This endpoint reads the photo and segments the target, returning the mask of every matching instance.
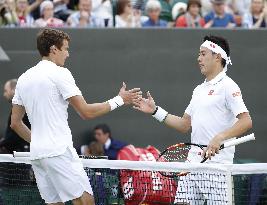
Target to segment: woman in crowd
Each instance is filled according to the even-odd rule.
[[[60,27],[64,26],[64,22],[60,19],[54,17],[54,6],[52,2],[48,0],[47,0],[43,2],[42,3],[40,6],[40,12],[41,18],[37,19],[34,24],[38,27]]]
[[[201,2],[198,0],[189,0],[188,3],[187,8],[187,12],[183,15],[179,17],[176,21],[176,27],[189,27],[193,28],[202,27],[205,25],[205,21],[204,20],[201,16],[200,14],[201,6]]]
[[[35,10],[41,3],[44,0],[37,0],[33,3],[30,5],[29,6],[28,0],[17,0],[16,3],[16,11],[19,21],[18,20],[18,25],[22,27],[29,27],[33,26],[34,22],[34,20],[31,14],[31,12]]]
[[[245,13],[243,17],[243,24],[242,22],[243,27],[248,28],[266,28],[267,20],[267,8],[265,4],[265,0],[252,0],[251,3],[251,8],[249,13]]]
[[[115,27],[120,28],[132,28],[141,27],[141,22],[140,20],[141,12],[137,10],[133,10],[133,8],[130,0],[118,0],[117,5],[117,14],[115,17]]]

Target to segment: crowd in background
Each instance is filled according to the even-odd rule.
[[[103,28],[107,27],[126,28],[157,27],[179,27],[202,28],[218,27],[227,28],[241,27],[246,28],[266,28],[267,18],[267,0],[0,0],[0,27],[72,27],[95,28]]]

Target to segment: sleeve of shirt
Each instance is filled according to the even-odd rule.
[[[211,14],[212,15],[213,14],[208,13],[210,14],[207,14],[204,18],[205,23],[208,23],[212,18]]]
[[[18,89],[19,85],[17,84],[15,91],[14,98],[13,96],[12,103],[14,104],[24,106],[24,105],[19,92],[19,87]]]
[[[196,87],[193,92],[192,97],[189,104],[186,109],[185,112],[187,114],[191,116],[192,116],[192,107],[194,95],[195,91],[197,87]]]
[[[176,27],[186,27],[187,26],[186,23],[184,16],[180,16],[176,21]]]
[[[239,87],[236,83],[232,82],[234,83],[229,84],[226,88],[226,102],[228,109],[232,111],[232,113],[236,116],[239,114],[246,112],[249,112],[245,105],[245,104],[242,97],[241,91]]]
[[[58,78],[56,81],[57,86],[60,92],[64,99],[65,100],[66,100],[71,97],[79,95],[83,95],[82,94],[80,90],[77,86],[73,77],[71,73],[68,69],[64,68],[63,69]]]

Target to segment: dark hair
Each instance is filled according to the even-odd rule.
[[[231,55],[230,54],[230,49],[228,41],[222,37],[210,35],[211,36],[206,36],[204,37],[204,41],[206,41],[207,40],[212,42],[218,45],[219,46],[226,52],[227,56]],[[226,60],[224,59],[223,58],[221,63],[223,67],[226,65]]]
[[[71,41],[70,40],[70,38],[68,34],[62,31],[54,29],[45,29],[38,33],[37,38],[37,48],[41,56],[48,56],[50,52],[51,46],[56,46],[60,50],[63,44],[63,40]]]
[[[124,8],[125,10],[126,5],[131,4],[131,1],[129,0],[118,0],[117,5],[117,15],[122,15],[120,14],[124,13]]]
[[[201,4],[200,0],[189,0],[187,4],[187,12],[189,10],[190,6],[195,5],[197,5],[200,9],[202,5]]]
[[[111,136],[111,131],[108,125],[104,124],[99,124],[95,126],[94,130],[101,129],[102,130],[104,134],[109,133],[110,138]]]

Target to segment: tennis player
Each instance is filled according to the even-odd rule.
[[[147,99],[143,98],[142,100],[135,104],[134,108],[146,113],[150,114],[159,121],[164,123],[168,126],[175,129],[180,132],[187,133],[192,127],[191,138],[192,143],[208,145],[207,149],[204,150],[203,155],[206,154],[210,162],[217,163],[233,163],[235,148],[233,147],[224,149],[219,152],[220,145],[225,141],[243,134],[252,127],[252,120],[242,98],[241,92],[239,87],[226,73],[228,64],[231,64],[229,44],[226,39],[215,36],[206,36],[203,43],[200,47],[198,60],[200,71],[206,77],[205,81],[194,89],[191,100],[182,117],[170,114],[161,107],[156,105],[150,93],[147,93]],[[186,202],[192,204],[200,204],[206,200],[211,204],[216,204],[211,200],[212,195],[198,185],[190,182],[191,192],[186,191]],[[222,193],[217,198],[218,204],[227,204],[226,194]],[[178,203],[181,197],[178,193],[182,190],[178,188],[176,202]],[[218,190],[213,190],[217,192]]]
[[[68,125],[68,115],[67,110],[69,102],[83,119],[91,119],[105,114],[125,104],[129,104],[141,97],[141,92],[139,88],[135,88],[131,90],[126,90],[126,84],[124,83],[117,96],[105,102],[101,103],[87,104],[71,73],[68,69],[63,67],[66,59],[69,57],[69,43],[70,39],[68,35],[62,31],[51,29],[45,29],[37,35],[37,47],[42,59],[37,65],[31,68],[21,75],[18,80],[13,100],[13,104],[11,122],[11,127],[24,139],[30,143],[30,150],[31,160],[37,183],[41,196],[47,204],[64,204],[64,202],[72,200],[74,205],[93,205],[94,201],[92,189],[81,162],[73,146],[71,131]],[[32,127],[31,131],[21,122],[26,110]]]

